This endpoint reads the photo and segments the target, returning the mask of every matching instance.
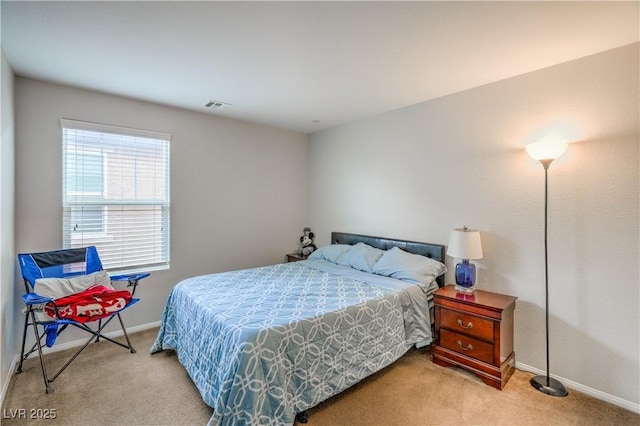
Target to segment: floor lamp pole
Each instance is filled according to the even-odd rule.
[[[553,396],[567,396],[568,392],[562,383],[555,379],[550,377],[549,356],[549,305],[548,274],[548,247],[547,242],[548,220],[548,169],[553,159],[544,159],[539,161],[543,165],[545,176],[544,214],[544,241],[545,263],[545,321],[546,343],[546,376],[538,375],[530,379],[531,385],[538,390],[546,394]]]

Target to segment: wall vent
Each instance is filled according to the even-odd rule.
[[[231,104],[219,101],[214,100],[210,100],[204,105],[206,108],[217,109],[226,109],[232,106],[231,105]]]

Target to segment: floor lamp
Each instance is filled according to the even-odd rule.
[[[564,154],[568,147],[567,143],[549,140],[530,144],[526,146],[527,153],[542,164],[545,174],[544,219],[544,240],[545,262],[545,290],[546,356],[546,375],[538,375],[530,379],[531,385],[539,391],[552,396],[567,396],[568,392],[562,383],[555,379],[550,377],[549,368],[549,306],[548,273],[547,225],[548,173],[548,169],[552,161]]]

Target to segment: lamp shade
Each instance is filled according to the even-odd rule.
[[[555,160],[566,152],[568,145],[567,143],[558,139],[548,139],[539,142],[526,145],[526,151],[531,157],[539,161],[542,160]]]
[[[481,243],[480,232],[476,230],[472,230],[465,227],[465,228],[454,229],[451,231],[450,238],[447,250],[447,254],[452,257],[462,259],[481,259],[483,255]]]

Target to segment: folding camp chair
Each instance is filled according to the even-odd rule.
[[[66,369],[89,344],[102,338],[130,350],[131,354],[135,352],[119,313],[140,300],[133,297],[139,280],[148,277],[149,273],[113,276],[109,277],[102,269],[102,264],[95,246],[88,247],[17,255],[26,289],[23,299],[26,305],[21,357],[16,373],[22,372],[23,361],[37,350],[40,358],[40,362],[47,393],[54,392],[50,384]],[[77,350],[58,372],[50,378],[47,373],[42,350],[42,339],[46,338],[46,347],[52,347],[57,337],[70,325],[92,334],[84,345]],[[120,343],[102,334],[103,330],[116,315],[120,323],[127,344]],[[25,353],[28,326],[33,326],[35,342],[29,351]],[[117,291],[111,287],[110,281],[128,281],[127,287],[132,287],[130,292],[126,290]],[[98,322],[95,330],[86,324]],[[104,286],[93,286],[94,282]]]

